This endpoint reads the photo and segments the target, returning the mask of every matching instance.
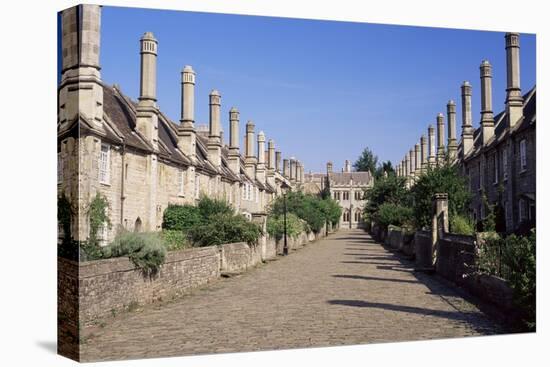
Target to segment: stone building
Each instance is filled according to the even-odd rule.
[[[364,198],[364,192],[367,188],[372,187],[374,180],[370,172],[352,172],[350,160],[346,160],[341,172],[334,172],[332,162],[327,163],[327,173],[309,173],[305,175],[304,185],[304,191],[314,193],[321,193],[328,190],[330,197],[337,201],[342,209],[342,213],[339,224],[339,228],[363,228],[366,224],[363,219],[363,210],[365,202]]]
[[[433,129],[430,125],[428,142],[423,135],[419,143],[415,147],[415,154],[408,154],[398,166],[398,174],[407,177],[408,185],[413,185],[415,180],[428,166],[443,162],[446,156],[460,166],[463,173],[468,179],[473,198],[470,208],[471,214],[476,223],[480,223],[492,209],[496,216],[497,230],[503,232],[512,232],[524,225],[534,226],[536,216],[536,85],[523,95],[520,86],[520,66],[519,41],[520,37],[518,33],[506,33],[505,38],[507,87],[505,109],[495,114],[493,110],[492,91],[492,67],[489,61],[483,60],[479,68],[480,72],[481,88],[480,94],[481,112],[479,126],[475,129],[472,123],[472,86],[467,80],[461,85],[462,128],[461,141],[457,144],[456,131],[456,103],[451,99],[447,104],[447,147],[444,142],[444,114],[437,115],[437,151]]]
[[[101,78],[99,61],[101,8],[95,5],[81,5],[63,11],[61,15],[62,50],[62,73],[58,93],[58,196],[65,194],[72,206],[72,235],[75,240],[86,240],[89,235],[88,206],[98,192],[108,200],[108,213],[112,226],[104,226],[99,235],[103,243],[110,241],[120,227],[133,231],[154,231],[160,229],[165,208],[170,204],[194,204],[202,194],[226,200],[239,212],[254,220],[264,221],[267,206],[274,197],[281,194],[283,183],[293,188],[301,186],[303,179],[303,164],[294,158],[281,165],[281,152],[275,150],[275,143],[261,131],[256,134],[255,123],[247,121],[243,153],[240,147],[240,112],[234,107],[229,112],[229,143],[224,142],[221,129],[221,94],[215,89],[209,95],[209,121],[207,130],[199,129],[195,124],[195,85],[198,81],[197,75],[191,66],[184,67],[177,83],[181,83],[181,114],[179,123],[172,121],[158,108],[156,90],[158,41],[150,31],[141,36],[139,55],[141,63],[139,99],[135,101],[124,94],[120,86],[106,84]]]

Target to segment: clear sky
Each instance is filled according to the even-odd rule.
[[[101,70],[103,80],[109,84],[118,83],[127,95],[137,99],[139,92],[139,39],[144,32],[152,31],[158,40],[158,104],[162,111],[175,121],[180,121],[180,71],[184,65],[191,64],[197,74],[195,116],[197,124],[206,124],[208,120],[208,93],[215,88],[222,94],[222,127],[228,140],[228,111],[234,105],[241,113],[240,135],[242,148],[245,122],[250,119],[256,123],[256,132],[263,129],[268,139],[272,138],[285,157],[294,156],[303,161],[306,171],[324,171],[326,161],[333,160],[336,171],[341,168],[345,159],[355,160],[366,145],[382,159],[398,163],[426,130],[429,123],[435,124],[437,112],[445,112],[447,100],[454,99],[457,103],[457,136],[460,137],[460,85],[465,80],[472,82],[474,126],[479,126],[480,95],[479,90],[479,63],[486,58],[493,64],[493,102],[495,114],[504,108],[506,82],[504,33],[328,21],[309,20],[110,7],[105,6],[102,11]],[[521,86],[524,93],[535,84],[535,35],[522,34],[521,39]]]

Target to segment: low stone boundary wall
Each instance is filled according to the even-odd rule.
[[[511,318],[517,311],[514,306],[513,301],[513,291],[506,280],[493,275],[478,273],[470,274],[462,280],[462,285],[471,293],[483,300],[497,306],[503,311],[507,312]]]
[[[436,272],[448,280],[460,284],[463,280],[465,275],[471,270],[475,260],[475,238],[471,236],[450,234],[445,233],[439,240],[437,244],[437,251]]]
[[[279,248],[282,254],[282,240],[277,241],[266,235],[258,245],[251,246],[243,242],[173,251],[167,253],[165,262],[155,274],[149,275],[145,274],[132,263],[127,257],[123,257],[79,263],[58,257],[58,311],[60,340],[64,340],[62,348],[67,348],[65,355],[77,353],[79,325],[88,325],[96,321],[138,305],[143,305],[180,296],[217,278],[224,272],[242,272],[266,260],[275,258]],[[310,242],[325,236],[324,231],[317,235],[302,233],[294,239],[289,238],[289,249],[297,249]]]
[[[431,235],[428,231],[417,231],[414,236],[414,249],[416,266],[420,268],[428,268],[433,266],[433,251]]]

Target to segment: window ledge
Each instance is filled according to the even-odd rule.
[[[111,185],[111,183],[109,182],[100,182],[101,185],[110,187]]]

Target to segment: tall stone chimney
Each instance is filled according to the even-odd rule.
[[[239,114],[238,110],[233,106],[229,112],[230,128],[230,137],[228,159],[230,168],[236,175],[240,174],[240,167],[239,128]]]
[[[247,175],[253,179],[256,177],[256,166],[257,160],[254,151],[254,130],[255,126],[252,121],[248,121],[246,125],[245,148],[245,168]]]
[[[275,168],[276,172],[281,173],[281,160],[282,154],[281,156],[281,151],[276,151],[275,154]]]
[[[62,129],[65,122],[74,121],[80,114],[87,118],[97,130],[103,131],[103,87],[101,81],[99,58],[100,49],[101,7],[97,5],[79,5],[63,11],[61,15],[62,46],[62,75],[59,90],[59,120]]]
[[[488,60],[483,60],[480,66],[481,92],[481,129],[483,145],[486,145],[489,140],[494,136],[494,119],[492,107],[492,68]]]
[[[296,161],[294,157],[291,157],[290,160],[290,167],[289,178],[292,184],[296,182]]]
[[[409,154],[409,159],[410,165],[409,170],[409,174],[413,179],[415,176],[415,169],[416,161],[415,163],[416,157],[413,147],[413,149],[410,149]]]
[[[442,164],[444,162],[445,158],[445,154],[444,133],[444,117],[442,113],[439,113],[436,118],[437,124],[437,154],[436,158],[438,164]]]
[[[520,37],[519,33],[506,33],[505,37],[506,45],[507,84],[506,108],[509,119],[509,126],[512,127],[523,117],[523,98],[521,93],[520,80],[520,74],[519,37]]]
[[[416,143],[414,147],[415,155],[415,166],[414,168],[415,176],[419,177],[421,173],[421,157],[420,144]]]
[[[333,164],[330,160],[326,165],[327,173],[332,173],[333,171]]]
[[[428,153],[427,140],[425,135],[421,135],[421,171],[422,173],[426,172],[428,164]]]
[[[267,175],[269,183],[273,186],[275,185],[275,152],[274,141],[271,139],[269,139],[268,144],[268,148],[267,152],[268,152],[267,158],[268,162],[267,167]]]
[[[187,65],[183,69],[181,73],[182,97],[180,119],[180,124],[178,130],[178,147],[182,152],[193,160],[196,158],[196,133],[194,123],[194,107],[195,79],[196,75],[191,66]]]
[[[434,167],[436,163],[436,157],[435,136],[435,130],[433,126],[434,125],[429,125],[428,130],[428,142],[429,146],[428,153],[428,166],[430,167]]]
[[[348,172],[347,173],[351,172],[351,164],[349,160],[345,160],[344,168],[344,172]]]
[[[452,163],[456,158],[457,151],[456,130],[456,105],[454,101],[450,100],[447,104],[448,133],[448,152],[449,158]]]
[[[262,130],[258,133],[257,140],[258,145],[257,150],[258,158],[256,168],[256,178],[262,183],[266,183],[266,178],[265,155],[265,135]]]
[[[406,154],[404,158],[405,164],[405,176],[408,178],[410,174],[410,158],[408,154]]]
[[[208,150],[209,158],[216,168],[221,168],[221,124],[220,119],[221,97],[220,93],[216,90],[212,90],[209,96],[209,129]]]
[[[140,72],[140,93],[136,116],[136,129],[152,144],[155,149],[158,149],[158,111],[156,103],[156,75],[157,53],[157,47],[158,43],[152,32],[146,32],[140,40],[141,69]]]
[[[285,159],[287,158],[283,159],[283,176],[288,179],[290,178],[290,168],[289,159]]]
[[[461,87],[462,109],[462,153],[464,157],[469,154],[473,147],[473,135],[474,133],[472,125],[472,112],[471,107],[472,87],[468,81],[464,81]]]

